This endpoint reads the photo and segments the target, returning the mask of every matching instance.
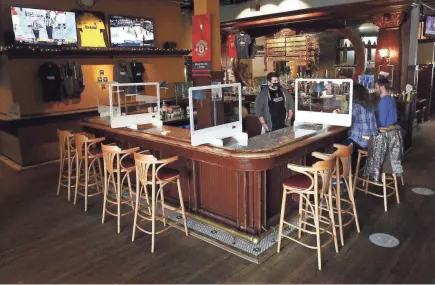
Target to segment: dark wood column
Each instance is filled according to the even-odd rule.
[[[401,26],[404,20],[404,12],[399,13],[385,14],[381,15],[377,15],[372,17],[372,22],[379,27],[379,33],[376,53],[375,64],[375,75],[377,79],[379,72],[379,67],[381,63],[382,59],[379,54],[379,50],[384,49],[390,49],[390,64],[394,66],[393,79],[393,87],[395,90],[399,90],[401,85],[402,61],[402,43]]]

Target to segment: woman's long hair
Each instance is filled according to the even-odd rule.
[[[364,107],[365,109],[370,110],[374,110],[375,108],[374,104],[371,102],[368,90],[362,85],[357,83],[358,84],[354,84],[353,89],[353,102],[354,104],[358,104]]]

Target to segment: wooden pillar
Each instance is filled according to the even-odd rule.
[[[394,65],[393,80],[393,84],[392,86],[394,90],[400,90],[401,83],[402,65],[402,43],[401,26],[404,20],[404,13],[400,12],[402,13],[397,13],[378,15],[372,17],[372,22],[379,27],[379,33],[375,61],[375,76],[377,79],[379,72],[379,66],[381,65],[382,59],[379,54],[379,50],[384,49],[390,49],[390,65]]]
[[[219,0],[194,0],[194,15],[211,14],[211,41],[210,45],[211,53],[211,72],[205,76],[197,77],[193,74],[193,82],[195,86],[200,86],[211,85],[212,82],[219,82],[224,83],[224,73],[221,66],[221,45],[220,22],[220,7]],[[197,111],[197,120],[198,128],[204,128],[214,126],[214,116],[215,118],[214,109],[216,113],[216,124],[218,125],[224,123],[224,108],[223,101],[215,102],[215,107],[213,104],[210,92],[206,92],[205,100],[198,101],[196,105]]]

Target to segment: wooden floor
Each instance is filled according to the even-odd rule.
[[[324,250],[324,268],[321,272],[317,270],[316,252],[294,244],[287,245],[279,255],[275,255],[261,265],[253,264],[193,237],[187,237],[175,228],[157,238],[155,254],[150,253],[150,237],[140,234],[135,243],[131,243],[131,215],[124,219],[122,233],[117,235],[115,219],[109,219],[103,226],[100,221],[101,211],[101,200],[90,200],[93,205],[87,214],[83,210],[83,203],[75,207],[65,199],[65,191],[61,197],[55,197],[57,174],[57,165],[50,165],[35,169],[17,172],[0,165],[0,283],[227,283],[435,283],[435,196],[419,196],[409,190],[415,185],[435,189],[435,123],[427,123],[416,133],[413,152],[408,156],[405,165],[407,186],[401,190],[402,205],[397,206],[391,197],[388,213],[384,213],[382,200],[359,192],[357,198],[362,233],[358,234],[351,227],[345,236],[346,244],[336,255],[331,247]],[[370,243],[367,236],[376,232],[390,233],[400,240],[400,246],[393,249],[380,248]]]

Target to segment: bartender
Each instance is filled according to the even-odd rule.
[[[268,87],[267,89],[262,90],[256,99],[256,114],[262,126],[262,134],[268,132],[284,128],[290,126],[294,111],[294,100],[288,91],[280,85],[280,76],[277,72],[272,72],[267,75]]]

